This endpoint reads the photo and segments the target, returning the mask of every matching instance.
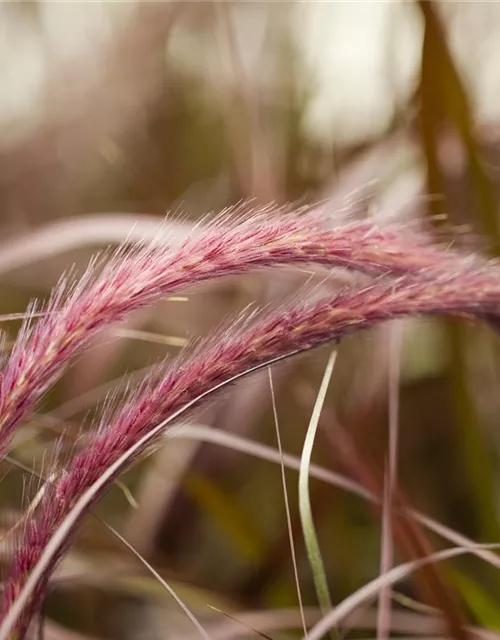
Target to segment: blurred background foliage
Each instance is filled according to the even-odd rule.
[[[132,227],[148,236],[170,211],[180,215],[185,230],[201,216],[250,198],[256,204],[324,201],[337,222],[370,216],[376,221],[429,222],[439,240],[495,256],[500,250],[498,198],[500,183],[500,59],[499,55],[500,3],[480,2],[76,2],[33,1],[0,3],[0,313],[22,312],[31,297],[45,298],[62,271],[74,264],[82,269],[96,249],[125,240]],[[490,331],[463,323],[414,320],[378,329],[342,343],[317,438],[313,461],[351,477],[381,495],[387,458],[391,358],[400,361],[399,388],[399,484],[401,499],[479,541],[500,540],[498,486],[499,345]],[[219,445],[177,438],[125,476],[96,508],[176,589],[218,637],[258,637],[253,628],[275,637],[300,626],[279,467]],[[18,438],[12,455],[29,467],[43,472],[57,436],[64,431],[69,450],[108,392],[140,378],[155,361],[176,353],[190,337],[207,336],[225,317],[253,301],[275,304],[309,280],[310,272],[286,270],[208,284],[132,317],[122,326],[106,331],[74,364]],[[97,521],[89,517],[76,545],[57,573],[44,612],[46,638],[168,638],[192,634],[189,622],[154,577]],[[311,479],[311,500],[333,601],[338,601],[379,572],[380,512],[362,500]],[[492,629],[500,629],[500,587],[493,569],[469,558],[420,575],[400,587],[406,595]],[[283,449],[299,455],[328,353],[321,350],[273,370]],[[276,436],[267,373],[235,386],[197,417],[199,422],[276,447]],[[4,528],[17,519],[40,482],[6,462],[0,487]],[[298,520],[296,472],[288,472],[290,506],[304,599],[311,621],[319,614]],[[402,517],[395,529],[396,557],[406,561],[442,544]],[[206,605],[231,612],[260,611],[247,626],[233,623]],[[20,323],[4,322],[7,351]],[[407,614],[408,601],[399,599],[398,614]],[[364,628],[375,628],[373,615]]]

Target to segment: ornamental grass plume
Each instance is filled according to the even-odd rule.
[[[214,338],[198,345],[187,355],[182,355],[135,391],[114,415],[103,417],[93,436],[81,451],[77,452],[55,481],[48,483],[34,517],[29,520],[14,555],[10,576],[4,584],[3,599],[4,622],[15,625],[17,639],[24,637],[32,616],[39,606],[52,571],[69,543],[75,524],[117,476],[161,435],[165,426],[187,409],[192,410],[213,390],[240,375],[277,358],[290,356],[387,320],[403,316],[425,314],[450,314],[468,317],[488,315],[498,320],[500,314],[500,267],[493,263],[471,268],[466,262],[456,261],[440,273],[434,268],[422,269],[416,274],[377,279],[369,286],[334,294],[328,292],[315,299],[296,300],[276,310],[241,318]],[[78,515],[54,553],[48,555],[44,552],[70,512],[77,507]],[[30,588],[27,604],[13,622],[8,612],[16,608],[16,600]]]
[[[62,374],[71,358],[102,328],[121,319],[130,312],[153,303],[162,297],[200,282],[232,274],[240,274],[255,268],[283,264],[315,263],[331,267],[346,267],[372,274],[399,274],[427,269],[441,270],[451,268],[465,259],[431,246],[421,234],[404,232],[397,224],[380,230],[371,222],[354,223],[338,228],[331,228],[325,207],[296,211],[270,206],[249,212],[243,207],[231,209],[198,229],[176,249],[156,244],[119,249],[106,263],[105,256],[93,261],[81,279],[75,283],[69,274],[62,278],[45,308],[44,317],[35,324],[26,321],[0,377],[0,454],[5,454],[16,426],[30,414],[39,399]]]

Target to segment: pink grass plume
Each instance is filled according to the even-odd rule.
[[[52,571],[70,541],[74,523],[64,540],[50,556],[44,555],[54,535],[73,508],[79,509],[75,523],[104,492],[117,475],[158,439],[167,424],[181,415],[188,406],[191,411],[215,388],[254,368],[279,357],[308,350],[332,340],[375,325],[383,321],[403,316],[425,314],[449,314],[469,317],[489,315],[497,320],[500,316],[500,269],[493,264],[474,268],[466,267],[451,269],[438,275],[435,269],[423,270],[417,275],[378,280],[369,286],[353,291],[324,295],[315,299],[296,300],[274,312],[240,319],[215,338],[200,344],[187,355],[182,355],[166,369],[159,368],[158,375],[144,382],[115,413],[104,417],[90,442],[76,454],[56,480],[47,486],[36,517],[29,521],[14,557],[11,574],[4,586],[3,611],[6,616],[26,585],[30,584],[30,576],[35,576],[28,602],[16,624],[21,638],[39,602]]]
[[[162,297],[200,282],[232,274],[240,274],[256,268],[290,264],[316,263],[331,267],[346,267],[372,274],[386,273],[398,274],[432,268],[440,271],[464,260],[454,254],[427,245],[421,235],[404,233],[396,226],[378,229],[370,222],[355,223],[332,229],[324,209],[293,212],[270,206],[249,212],[236,209],[227,212],[205,226],[201,226],[177,248],[171,250],[167,245],[149,244],[145,246],[118,250],[106,264],[103,259],[94,261],[80,280],[74,283],[70,276],[63,277],[45,308],[44,316],[35,324],[26,321],[0,376],[0,454],[6,452],[16,425],[28,417],[38,401],[62,374],[70,361],[91,339],[103,327],[119,321],[128,313],[154,303]]]

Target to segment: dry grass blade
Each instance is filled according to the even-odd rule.
[[[397,480],[398,423],[399,413],[399,386],[401,346],[401,328],[396,325],[390,335],[389,373],[389,445],[388,470],[385,476],[383,509],[382,517],[381,570],[381,574],[387,573],[392,564],[394,542],[393,538],[392,525],[394,492],[396,488]],[[391,601],[391,594],[390,589],[382,589],[379,596],[379,615],[377,633],[378,640],[388,640],[390,627]]]
[[[273,415],[275,424],[277,443],[280,460],[281,476],[282,480],[286,519],[290,545],[290,549],[298,600],[304,634],[307,635],[307,627],[304,614],[304,610],[301,591],[293,533],[292,521],[289,503],[285,469],[278,417],[275,394],[272,376],[272,370],[270,367],[268,371],[270,388],[272,401]]]
[[[99,518],[99,519],[114,536],[138,559],[172,597],[182,609],[204,640],[211,640],[210,635],[206,632],[204,628],[196,617],[174,590],[168,583],[140,553],[117,531],[110,525]]]
[[[333,350],[328,360],[307,431],[302,453],[299,474],[299,511],[306,549],[314,581],[316,592],[321,609],[325,612],[332,608],[326,573],[312,514],[309,492],[309,471],[313,446],[320,417],[337,356],[337,351]]]
[[[185,347],[188,343],[188,339],[177,336],[171,336],[154,333],[153,332],[136,330],[130,329],[118,328],[113,332],[116,337],[138,340],[166,346],[179,347]]]
[[[246,623],[240,620],[236,617],[210,605],[209,604],[210,608],[224,616],[238,624],[250,631],[254,634],[260,637],[265,638],[265,640],[273,640],[272,637],[252,627]],[[301,617],[304,617],[303,611],[301,609]]]
[[[382,587],[390,586],[404,579],[426,564],[439,562],[473,552],[475,550],[488,550],[500,548],[500,543],[492,544],[479,544],[468,547],[455,547],[434,553],[427,557],[399,565],[382,575],[369,582],[352,594],[337,606],[309,631],[308,640],[319,640],[332,628],[340,622],[343,618],[351,613],[359,606],[375,597]]]
[[[190,226],[181,222],[172,221],[164,222],[161,218],[141,213],[117,213],[95,214],[72,218],[68,220],[56,220],[0,247],[0,273],[4,274],[32,263],[83,247],[94,246],[120,245],[124,243],[163,242],[167,241],[173,245],[178,245],[193,233]]]

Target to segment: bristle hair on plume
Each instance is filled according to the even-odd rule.
[[[0,445],[5,453],[15,428],[25,419],[75,355],[100,329],[123,318],[126,314],[171,293],[200,282],[258,268],[309,263],[358,270],[376,277],[369,285],[334,293],[326,287],[302,300],[296,298],[278,308],[241,316],[213,339],[202,342],[169,365],[159,365],[157,373],[132,392],[116,412],[107,410],[83,447],[75,452],[60,474],[48,484],[37,508],[18,539],[10,573],[4,584],[0,640],[13,631],[22,639],[43,597],[50,575],[70,542],[75,526],[113,480],[159,438],[167,425],[230,382],[276,360],[294,355],[392,318],[422,314],[451,314],[500,321],[500,268],[494,263],[430,245],[424,237],[392,225],[380,229],[365,220],[333,229],[323,210],[312,209],[299,214],[269,206],[251,215],[241,209],[199,226],[195,234],[173,248],[151,244],[118,251],[105,262],[95,261],[80,280],[62,279],[45,308],[46,313],[34,323],[25,324],[3,369],[0,384]]]

